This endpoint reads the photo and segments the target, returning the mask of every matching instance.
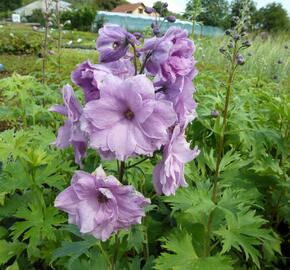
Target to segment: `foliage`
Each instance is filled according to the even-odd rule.
[[[41,44],[42,42],[39,36],[36,34],[19,33],[15,34],[11,32],[3,32],[1,33],[0,46],[0,54],[17,54],[15,55],[23,54],[35,54],[39,52],[41,48]]]
[[[111,10],[119,5],[129,3],[128,1],[124,0],[98,0],[96,1],[98,10],[104,10],[111,11]]]
[[[228,2],[225,0],[212,1],[208,0],[201,0],[200,5],[201,3],[202,11],[197,13],[195,12],[196,8],[197,7],[193,8],[193,4],[197,1],[189,1],[186,7],[185,13],[184,16],[185,18],[190,19],[192,13],[196,14],[196,19],[201,22],[205,25],[224,27],[224,21],[228,13],[229,7]]]
[[[157,12],[157,13],[161,15],[162,17],[167,16],[169,15],[169,11],[167,7],[164,6],[164,2],[160,1],[156,1],[153,5],[153,7]]]
[[[275,33],[283,31],[290,31],[290,20],[288,16],[287,11],[283,8],[281,4],[272,3],[263,8],[259,10],[257,15],[258,19],[257,19],[261,29],[267,31]]]
[[[65,11],[61,13],[61,22],[64,23],[69,20],[71,23],[65,26],[70,29],[75,29],[83,31],[90,31],[91,27],[96,15],[95,9],[87,7],[81,7],[83,8],[73,10],[71,11]]]
[[[147,161],[127,171],[126,180],[152,199],[152,205],[147,210],[145,222],[119,234],[120,241],[116,269],[144,270],[155,269],[218,269],[224,270],[237,269],[286,269],[289,240],[289,188],[289,94],[290,54],[284,47],[289,41],[288,36],[270,37],[267,41],[257,36],[251,49],[253,56],[247,58],[233,86],[228,126],[225,136],[224,156],[221,162],[221,170],[217,200],[213,202],[211,185],[216,161],[216,143],[221,133],[222,113],[225,93],[223,83],[227,77],[227,68],[223,59],[217,55],[218,48],[226,42],[221,39],[203,39],[195,41],[197,48],[196,56],[200,71],[195,84],[197,90],[198,116],[186,133],[193,146],[198,144],[202,151],[196,162],[190,163],[185,170],[189,187],[178,190],[175,196],[167,197],[152,196],[152,170],[157,161]],[[62,117],[52,116],[47,110],[51,105],[60,103],[59,83],[52,57],[49,68],[50,81],[48,86],[41,85],[34,76],[24,77],[17,75],[0,80],[0,264],[3,269],[96,269],[110,269],[110,264],[116,248],[114,238],[104,244],[90,236],[80,234],[76,227],[65,224],[66,216],[52,207],[55,196],[68,185],[75,167],[72,150],[56,151],[51,144],[55,139],[56,131],[63,121]],[[10,71],[33,73],[39,79],[35,56],[21,56],[21,64],[18,56],[0,56]],[[95,52],[90,53],[67,50],[64,54],[65,64],[60,75],[62,82],[69,80],[70,72],[78,62],[97,56]],[[99,165],[99,158],[89,151],[84,170],[91,172]],[[103,163],[105,170],[114,173],[118,169],[115,163],[107,161]],[[217,118],[211,116],[212,109],[221,113]],[[279,79],[273,80],[273,75],[277,75]],[[276,62],[281,58],[282,64]]]
[[[26,17],[27,21],[27,22],[34,23],[38,23],[42,26],[46,25],[45,24],[45,18],[43,13],[41,9],[37,9],[33,10],[33,11],[31,15]]]

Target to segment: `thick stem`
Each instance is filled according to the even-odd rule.
[[[140,70],[139,74],[143,74],[147,63],[150,58],[152,54],[152,51],[148,53],[145,58]]]
[[[131,45],[133,49],[134,56],[133,59],[135,71],[135,75],[139,74],[138,73],[137,57],[137,53],[135,45],[132,43],[131,44]]]
[[[125,162],[123,161],[121,161],[119,169],[119,181],[122,183],[126,167],[125,166]]]

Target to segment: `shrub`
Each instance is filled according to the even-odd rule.
[[[24,34],[19,32],[17,33],[11,33],[5,32],[0,36],[2,36],[0,40],[0,54],[5,54],[3,53],[10,54],[20,55],[23,54],[35,54],[40,51],[41,47],[41,37],[35,33],[24,33]]]
[[[64,23],[68,21],[72,22],[70,24],[66,24],[65,27],[68,29],[75,29],[83,31],[90,31],[91,27],[96,15],[96,13],[94,9],[88,7],[85,7],[71,11],[66,11],[61,14],[61,22]]]

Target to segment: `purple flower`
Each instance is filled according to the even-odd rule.
[[[58,195],[55,201],[55,206],[61,210],[68,213],[69,217],[69,223],[77,225],[80,229],[80,232],[90,234],[103,241],[107,240],[111,234],[121,229],[128,229],[131,225],[141,223],[141,218],[145,216],[144,207],[150,203],[150,199],[145,199],[142,194],[136,191],[133,186],[124,186],[113,176],[106,176],[101,166],[92,175],[82,171],[77,171],[72,178],[71,185]]]
[[[171,102],[164,100],[156,100],[155,95],[155,90],[152,82],[143,75],[134,76],[123,81],[116,76],[108,76],[100,88],[100,99],[92,101],[86,104],[83,115],[84,119],[82,129],[87,132],[90,138],[90,146],[103,152],[112,152],[117,159],[124,160],[131,156],[138,155],[150,155],[168,141],[168,134],[167,129],[173,125],[177,119]]]
[[[91,61],[86,61],[77,66],[76,70],[73,71],[71,78],[74,83],[83,89],[86,103],[92,100],[99,99],[100,96],[98,87],[99,85],[103,80],[110,72],[111,71],[104,66],[102,65],[95,65],[90,62]]]
[[[97,65],[93,64],[89,61],[86,61],[81,64],[77,66],[76,70],[72,74],[72,81],[77,85],[83,89],[86,103],[92,100],[99,99],[100,96],[99,89],[100,84],[103,82],[104,78],[110,74],[115,75],[123,79],[134,75],[134,68],[128,56],[127,58],[122,58],[117,61]]]
[[[174,83],[179,77],[183,78],[187,78],[192,80],[196,73],[195,62],[192,56],[195,50],[195,47],[193,43],[187,36],[187,32],[179,28],[171,27],[165,34],[162,38],[153,38],[145,41],[144,48],[140,51],[146,54],[150,53],[151,55],[150,59],[147,63],[146,68],[151,74],[160,76],[164,81],[168,81]]]
[[[163,158],[157,165],[154,170],[153,174],[153,178],[155,189],[158,194],[164,194],[167,196],[174,195],[178,187],[183,186],[187,186],[184,176],[184,164],[191,161],[193,159],[199,154],[199,150],[196,147],[194,150],[190,150],[189,145],[185,140],[184,131],[177,125],[173,130],[170,142],[164,147],[163,152]]]
[[[176,17],[172,15],[171,16],[167,16],[166,19],[168,22],[174,23],[176,21]]]
[[[63,89],[64,106],[60,105],[57,105],[50,108],[49,111],[56,112],[65,116],[68,118],[65,122],[64,126],[59,129],[57,138],[54,144],[61,149],[67,148],[70,144],[74,147],[75,155],[75,162],[82,167],[81,158],[85,156],[87,147],[87,139],[84,133],[80,128],[80,118],[82,114],[82,108],[80,104],[76,98],[73,89],[67,84]]]
[[[165,99],[171,101],[178,118],[178,123],[183,130],[189,123],[195,119],[197,115],[196,110],[197,105],[193,98],[193,95],[195,91],[191,80],[187,79],[183,79],[179,78],[174,84],[169,84],[165,85],[166,89],[163,95]],[[159,95],[162,96],[162,93]]]
[[[135,45],[136,44],[138,45],[139,43],[134,35],[133,35],[120,27],[121,26],[108,24],[99,30],[99,37],[96,42],[97,48],[100,54],[100,61],[105,63],[115,61],[125,56],[128,50],[130,43]]]

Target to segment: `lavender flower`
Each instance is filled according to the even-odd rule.
[[[128,229],[131,225],[141,223],[141,219],[144,215],[144,207],[150,203],[150,199],[145,199],[142,194],[138,193],[133,186],[124,186],[113,176],[106,176],[101,166],[92,175],[82,171],[77,171],[72,178],[71,185],[58,195],[55,201],[55,206],[63,211],[68,213],[69,217],[69,223],[77,225],[80,229],[80,233],[88,233],[103,241],[107,240],[111,234],[121,229]]]
[[[192,55],[195,51],[195,47],[193,43],[187,36],[187,32],[179,28],[171,27],[165,34],[162,38],[155,38],[145,41],[144,48],[140,51],[146,54],[151,53],[151,57],[146,66],[146,69],[152,74],[161,76],[162,79],[169,82],[174,83],[179,77],[193,79],[195,72],[196,74],[195,66],[195,62],[192,57]]]
[[[131,34],[119,26],[115,25],[108,24],[99,30],[99,37],[96,44],[98,50],[100,54],[100,61],[105,63],[115,61],[126,55],[130,44],[139,44],[135,36]]]
[[[91,147],[101,151],[114,153],[117,159],[124,160],[131,156],[138,155],[150,155],[168,141],[168,136],[167,129],[175,123],[176,119],[176,115],[172,107],[172,103],[164,100],[156,100],[154,89],[152,82],[143,75],[132,77],[124,81],[112,75],[108,76],[100,88],[100,99],[87,103],[84,109],[84,121],[82,127],[89,135]]]
[[[68,118],[65,122],[64,126],[59,129],[57,138],[54,144],[61,149],[67,148],[70,144],[74,147],[75,155],[75,162],[82,167],[81,158],[85,156],[87,147],[87,139],[84,133],[80,128],[80,120],[82,113],[82,108],[80,104],[76,98],[73,89],[67,84],[63,89],[64,106],[60,105],[53,106],[49,110],[52,112],[56,112],[65,116]]]
[[[183,186],[183,187],[188,186],[184,178],[184,167],[185,163],[189,162],[199,155],[199,151],[196,147],[194,150],[190,150],[189,145],[186,141],[184,135],[184,131],[181,130],[180,126],[177,125],[173,130],[170,142],[164,147],[163,152],[163,158],[157,165],[154,170],[153,174],[153,178],[155,189],[158,194],[164,194],[167,196],[174,195],[178,187]]]
[[[177,115],[180,127],[184,129],[188,123],[195,119],[197,115],[196,110],[197,105],[192,97],[195,91],[191,80],[187,79],[183,80],[180,78],[173,84],[163,82],[155,83],[155,86],[161,86],[164,90],[157,94],[158,99],[165,99],[173,103],[173,107]]]
[[[99,99],[100,96],[99,91],[99,85],[103,82],[104,78],[110,74],[112,74],[124,79],[134,75],[134,67],[128,57],[122,58],[117,61],[97,65],[93,64],[89,61],[86,61],[79,65],[78,66],[75,71],[73,71],[71,78],[74,83],[83,89],[85,97],[85,101],[86,103],[92,100]]]

